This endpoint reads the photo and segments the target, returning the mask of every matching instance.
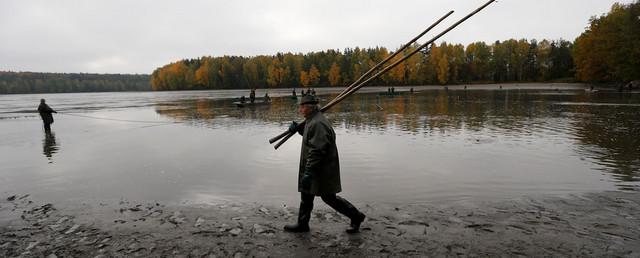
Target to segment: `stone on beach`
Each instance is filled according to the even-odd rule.
[[[169,217],[169,222],[170,222],[177,225],[178,224],[184,223],[186,221],[186,217],[179,211],[175,211],[172,216]]]
[[[195,225],[194,223],[194,227],[199,227],[206,222],[205,221],[203,218],[199,217],[196,220]]]
[[[39,244],[39,241],[37,241],[33,242],[29,243],[29,244],[26,248],[25,250],[29,251],[30,250],[34,248],[35,246]]]
[[[79,224],[76,224],[74,225],[63,234],[70,234],[76,231],[80,226]]]
[[[69,218],[65,216],[61,218],[54,224],[61,224],[63,223],[69,219]]]
[[[258,224],[254,224],[253,227],[254,232],[258,234],[265,232],[267,230],[264,227]]]
[[[235,236],[239,235],[242,231],[243,230],[239,228],[235,228],[231,230],[230,229],[229,233]]]

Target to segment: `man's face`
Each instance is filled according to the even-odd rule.
[[[313,112],[313,108],[312,105],[305,104],[303,105],[299,105],[298,111],[302,116],[306,118]]]

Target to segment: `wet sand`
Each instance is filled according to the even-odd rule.
[[[636,257],[640,256],[640,193],[604,192],[562,197],[538,198],[526,198],[509,201],[438,205],[420,204],[395,206],[374,204],[357,204],[368,216],[359,234],[349,235],[344,232],[348,222],[345,218],[323,205],[319,199],[313,214],[310,233],[292,234],[281,231],[282,226],[295,220],[297,207],[264,206],[254,203],[229,203],[213,205],[168,205],[161,203],[138,202],[123,200],[66,206],[39,202],[26,195],[5,196],[0,203],[0,256],[5,257],[112,257],[153,256],[200,257],[308,257],[341,256],[364,257],[451,256],[474,257]]]

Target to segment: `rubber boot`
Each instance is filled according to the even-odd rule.
[[[296,224],[288,225],[284,226],[284,231],[297,233],[298,232],[310,232],[309,223],[311,216],[311,212],[313,208],[313,202],[301,202],[300,205],[297,223]]]
[[[357,217],[356,215],[355,218],[351,218],[351,221],[349,226],[346,230],[347,233],[351,234],[358,233],[360,228],[361,223],[365,220],[366,216],[362,213],[358,211]]]
[[[340,213],[346,216],[351,220],[350,225],[345,232],[350,233],[355,233],[359,232],[360,225],[365,219],[365,214],[361,213],[358,209],[345,199],[339,196],[335,195],[329,196],[322,196],[323,201],[331,207]]]

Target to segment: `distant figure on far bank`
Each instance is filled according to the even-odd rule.
[[[53,113],[57,113],[56,111],[51,108],[45,103],[45,99],[40,99],[40,104],[38,108],[38,111],[43,121],[44,125],[45,132],[49,132],[51,130],[50,126],[54,121],[52,114]]]
[[[269,95],[268,96],[268,92],[265,92],[264,99],[265,102],[271,102],[271,99]]]
[[[640,89],[640,80],[635,80],[637,81],[631,81],[627,84],[625,86],[625,90],[633,91],[634,90]]]

